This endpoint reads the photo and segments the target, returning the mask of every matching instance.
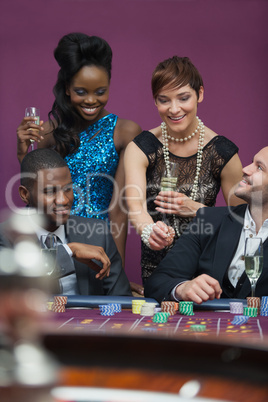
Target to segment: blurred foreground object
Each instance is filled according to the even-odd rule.
[[[36,228],[42,224],[42,217],[34,211],[27,208],[13,213],[3,226],[4,240],[5,244],[1,244],[0,255],[0,366],[0,385],[1,401],[22,401],[23,389],[29,387],[33,388],[33,401],[50,401],[44,398],[43,389],[49,389],[57,379],[57,365],[52,357],[41,346],[39,329],[41,323],[45,316],[45,307],[50,291],[50,278],[47,274],[47,269],[42,260],[39,243],[36,234]],[[38,398],[39,390],[42,395],[42,399]]]

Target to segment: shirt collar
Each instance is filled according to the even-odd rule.
[[[66,241],[65,230],[64,225],[60,225],[54,232],[50,232],[41,227],[37,227],[36,229],[36,233],[38,237],[39,241],[42,235],[47,235],[50,233],[54,234],[59,237],[59,238],[63,244],[67,242]]]
[[[245,230],[252,229],[250,230],[255,230],[256,226],[255,222],[252,217],[249,208],[249,206],[247,206],[244,219],[244,228]],[[268,228],[268,219],[267,219],[263,222],[262,227],[267,228]]]
[[[244,219],[244,229],[246,230],[250,229],[255,230],[255,226],[256,226],[254,221],[250,213],[249,206],[247,206]]]

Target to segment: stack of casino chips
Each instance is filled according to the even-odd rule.
[[[132,313],[135,314],[140,314],[142,305],[145,303],[145,300],[139,299],[133,299],[132,302]]]
[[[264,296],[261,298],[260,309],[260,315],[263,316],[268,316],[268,296]]]
[[[114,309],[112,305],[107,304],[105,305],[99,305],[100,314],[103,316],[112,316],[116,313],[114,313]]]
[[[153,316],[155,312],[155,308],[157,304],[158,303],[152,303],[146,302],[142,304],[140,311],[140,315],[145,316]]]
[[[67,303],[67,296],[54,296],[54,299],[52,307],[52,311],[55,312],[60,313],[65,312],[65,306]]]
[[[154,314],[153,318],[153,322],[156,323],[166,323],[168,320],[169,315],[170,317],[170,313],[166,312],[158,312]]]
[[[240,316],[234,316],[234,318],[231,322],[231,324],[236,325],[242,325],[246,324],[249,319],[249,316],[244,316],[238,315]]]
[[[233,314],[243,314],[244,310],[242,309],[244,309],[243,302],[231,302],[229,303],[230,309],[230,313]]]
[[[257,313],[260,314],[260,298],[258,297],[247,297],[247,307],[252,308],[257,308]]]
[[[161,304],[161,311],[164,312],[168,312],[172,315],[175,315],[178,310],[179,306],[179,303],[177,302],[167,301],[163,301]]]
[[[180,314],[190,316],[194,315],[193,308],[193,302],[187,301],[180,301],[179,304],[179,310]]]
[[[244,313],[243,311],[244,316],[253,317],[257,317],[258,313],[258,308],[252,307],[244,307]]]
[[[196,332],[202,332],[206,331],[206,325],[202,324],[195,324],[190,326],[190,330]]]
[[[110,304],[103,305],[99,305],[100,314],[104,316],[112,316],[116,313],[122,312],[121,311],[121,304],[119,303],[108,303]]]
[[[121,304],[119,303],[109,303],[109,307],[110,305],[112,309],[113,308],[114,313],[118,313],[121,312]]]

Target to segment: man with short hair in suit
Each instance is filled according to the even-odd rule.
[[[70,171],[64,159],[56,152],[50,149],[37,149],[27,154],[21,163],[21,183],[19,187],[19,193],[22,200],[28,207],[36,209],[37,213],[45,216],[45,226],[36,228],[36,234],[39,240],[41,236],[51,233],[57,235],[59,241],[57,261],[58,265],[56,274],[59,280],[60,287],[56,293],[88,295],[110,295],[131,296],[129,282],[123,269],[121,259],[107,225],[103,220],[74,216],[70,216],[73,199],[73,189]],[[12,241],[3,234],[0,238],[0,247],[13,247]]]
[[[263,242],[264,262],[263,271],[256,285],[256,296],[268,295],[268,161],[268,147],[264,147],[256,154],[251,164],[243,169],[243,178],[235,190],[235,195],[248,203],[233,207],[223,207],[203,208],[199,210],[196,217],[172,249],[162,261],[154,272],[145,283],[145,296],[154,298],[159,301],[166,300],[180,300],[193,301],[199,304],[210,299],[218,298],[245,298],[250,295],[250,282],[245,273],[244,258],[244,249],[246,237],[261,237]]]

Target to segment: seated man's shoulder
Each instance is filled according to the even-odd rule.
[[[227,206],[205,207],[198,210],[197,217],[202,217],[205,219],[213,218],[217,219],[218,218],[222,218],[227,215],[235,213],[239,214],[241,212],[242,214],[246,208],[246,204],[240,204],[242,205],[234,206]]]
[[[74,215],[70,215],[68,221],[73,221],[73,223],[77,223],[77,224],[81,223],[92,225],[100,223],[103,226],[107,226],[107,224],[103,219],[91,218],[80,216]]]
[[[74,233],[72,234],[79,235],[85,235],[89,233],[92,234],[101,234],[105,235],[109,233],[109,228],[107,224],[104,220],[100,219],[81,217],[82,216],[71,215],[68,220],[66,224],[66,232],[69,234]]]

